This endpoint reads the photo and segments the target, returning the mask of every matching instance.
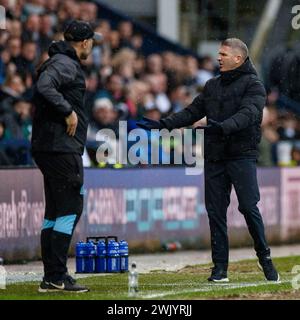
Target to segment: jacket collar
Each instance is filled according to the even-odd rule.
[[[221,72],[221,82],[225,84],[228,84],[234,81],[242,76],[242,75],[247,74],[252,74],[257,75],[257,73],[249,57],[247,57],[244,63],[236,69],[224,72]]]
[[[60,53],[68,56],[72,59],[80,63],[80,59],[78,58],[75,50],[68,42],[61,40],[59,41],[53,41],[48,50],[49,57],[51,57],[56,54]]]

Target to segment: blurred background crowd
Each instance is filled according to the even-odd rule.
[[[102,33],[104,38],[102,46],[95,46],[89,59],[82,62],[86,78],[86,106],[89,117],[88,140],[84,161],[86,166],[102,166],[96,159],[96,134],[100,129],[109,128],[119,137],[119,120],[127,121],[128,132],[135,127],[135,121],[144,116],[155,120],[183,109],[201,92],[207,80],[218,74],[217,62],[210,56],[182,55],[169,51],[146,55],[143,49],[144,35],[136,32],[132,23],[124,19],[113,29],[109,20],[98,19],[97,5],[92,2],[69,0],[45,0],[17,1],[1,0],[0,4],[6,8],[6,29],[0,31],[0,166],[23,165],[31,165],[30,150],[31,125],[34,108],[31,102],[32,92],[37,69],[48,57],[47,51],[51,42],[62,39],[62,32],[70,19],[79,19],[89,21],[97,32]],[[264,166],[300,166],[300,124],[297,108],[300,103],[300,87],[298,88],[300,69],[300,59],[297,55],[297,49],[275,54],[264,77],[268,95],[268,99],[264,113],[262,128],[263,137],[260,146],[260,154],[259,165]],[[176,150],[176,141],[171,147]],[[161,146],[162,153],[168,152]],[[288,76],[289,82],[284,81]]]

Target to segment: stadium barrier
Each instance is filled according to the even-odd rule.
[[[208,248],[210,243],[209,228],[204,203],[203,175],[190,176],[185,174],[185,168],[171,168],[112,169],[85,169],[85,183],[84,212],[76,229],[72,247],[74,251],[74,242],[92,236],[114,234],[129,241],[129,247],[136,252],[160,250],[163,243],[170,241],[180,241],[184,248]],[[40,257],[40,230],[43,220],[45,201],[43,191],[43,179],[38,169],[32,168],[0,170],[0,256],[10,261],[14,260],[33,259]],[[257,171],[261,194],[259,205],[265,223],[267,235],[270,244],[276,244],[300,241],[300,168],[262,168]],[[232,192],[232,200],[228,212],[228,221],[231,246],[244,246],[252,244],[243,216],[238,212],[236,194]]]

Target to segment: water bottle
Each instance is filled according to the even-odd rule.
[[[95,272],[100,273],[106,272],[107,269],[106,264],[107,266],[106,253],[106,245],[105,241],[99,241],[97,245],[97,254],[96,259]]]
[[[119,243],[120,262],[120,272],[127,272],[128,270],[128,257],[129,253],[128,244],[125,240],[121,240]]]
[[[96,251],[96,247],[93,241],[88,241],[90,242],[86,243],[86,253],[85,257],[84,270],[85,273],[94,273],[95,271],[95,265]]]
[[[4,263],[3,257],[2,259],[0,256],[0,289],[6,289],[6,279],[7,273],[4,266],[3,267]]]
[[[84,271],[84,264],[86,251],[85,250],[85,246],[86,244],[82,241],[81,241],[76,244],[76,273],[83,273]]]
[[[137,296],[138,292],[138,272],[136,267],[136,263],[134,261],[131,265],[131,270],[129,271],[128,278],[128,294],[130,297],[134,297]]]
[[[114,240],[110,240],[108,243],[107,250],[107,272],[120,272],[120,261],[119,246],[118,242]]]

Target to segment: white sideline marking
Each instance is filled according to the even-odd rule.
[[[229,289],[233,289],[249,287],[257,287],[267,285],[276,285],[281,284],[288,283],[291,281],[289,280],[284,280],[279,283],[266,281],[262,281],[253,283],[220,283],[206,284],[205,283],[204,288],[195,289],[191,289],[179,291],[168,291],[155,294],[142,295],[139,297],[149,299],[153,298],[162,297],[170,295],[190,293],[197,292],[207,292],[212,291],[218,289],[224,289],[228,290]]]

